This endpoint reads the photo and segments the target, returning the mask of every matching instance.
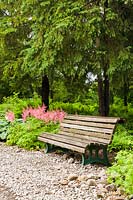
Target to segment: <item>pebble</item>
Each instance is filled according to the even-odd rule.
[[[107,184],[106,189],[109,191],[115,191],[116,189],[116,187],[113,183],[108,185]]]
[[[87,181],[88,180],[88,176],[84,175],[80,175],[82,176],[78,176],[77,180],[81,182],[83,181]]]
[[[68,161],[68,164],[70,164],[74,163],[74,159],[72,158],[71,157]]]
[[[104,196],[104,193],[101,193],[101,191],[97,191],[97,196],[98,198],[102,198],[103,200]]]
[[[60,181],[61,185],[67,185],[68,184],[68,180],[62,180]]]
[[[113,186],[107,185],[106,180],[106,167],[98,165],[88,165],[84,166],[75,160],[77,158],[68,158],[67,155],[63,156],[60,154],[54,153],[44,154],[43,151],[28,151],[21,149],[16,146],[6,146],[4,143],[0,142],[0,200],[113,200],[110,198],[114,196],[114,200],[123,200],[124,197],[115,190]]]
[[[68,176],[68,180],[71,181],[76,180],[78,177],[79,176],[75,174],[71,174]]]
[[[95,180],[93,179],[89,179],[87,182],[88,186],[96,186],[97,185]]]

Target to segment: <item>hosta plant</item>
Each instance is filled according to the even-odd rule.
[[[0,139],[1,141],[5,141],[7,137],[8,133],[8,129],[10,124],[8,121],[4,120],[1,119],[0,122]]]

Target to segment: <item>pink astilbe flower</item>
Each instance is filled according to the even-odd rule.
[[[22,114],[22,118],[25,123],[26,120],[28,116],[29,118],[30,113],[29,108],[25,109],[24,109]]]
[[[41,120],[45,121],[45,123],[51,122],[51,121],[55,123],[57,122],[61,122],[64,118],[65,116],[65,112],[63,111],[58,111],[60,110],[54,111],[50,111],[44,112],[46,111],[46,107],[44,104],[42,107],[40,106],[37,108],[33,108],[29,107],[29,108],[23,110],[22,117],[23,121],[26,121],[27,117],[31,116]]]
[[[45,113],[44,114],[42,120],[44,120],[47,124],[48,122],[52,122],[56,123],[57,122],[61,122],[64,118],[65,116],[65,112],[63,111],[56,110],[58,111],[49,111]]]
[[[41,119],[42,117],[40,116],[44,115],[46,108],[46,107],[44,104],[42,107],[38,106],[38,108],[34,108],[30,107],[23,110],[22,117],[23,121],[26,121],[27,117],[31,116],[37,118],[37,119]]]
[[[64,111],[61,111],[57,110],[56,113],[56,119],[60,122],[62,122],[66,114]]]
[[[7,112],[5,116],[6,120],[11,121],[9,122],[13,122],[15,120],[15,116],[13,112],[12,111],[8,111],[10,112]]]

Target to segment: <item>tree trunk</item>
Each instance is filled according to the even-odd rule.
[[[99,112],[100,116],[108,116],[109,114],[109,101],[110,97],[109,92],[109,78],[107,74],[105,75],[104,76],[104,80],[102,80],[102,79],[99,75],[98,78],[98,89],[99,105]]]
[[[49,108],[49,81],[47,75],[44,75],[42,78],[42,93],[41,91],[42,95],[41,93],[42,97],[42,105],[43,103],[46,107],[46,112]]]
[[[105,68],[105,70],[104,74],[105,72],[104,77],[104,116],[108,116],[109,114],[109,105],[110,101],[109,103],[110,96],[109,91],[109,76],[107,75],[107,71]]]
[[[103,81],[101,76],[98,76],[98,90],[99,104],[99,112],[100,116],[104,116],[104,99],[103,86]]]
[[[126,106],[127,108],[128,102],[128,84],[127,83],[125,75],[124,78],[124,86],[123,90],[124,94],[124,106]]]
[[[110,104],[109,100],[110,98],[109,91],[109,77],[107,73],[107,72],[109,68],[109,62],[108,55],[109,57],[108,53],[109,45],[108,37],[104,31],[104,40],[106,43],[107,48],[106,50],[107,52],[104,58],[103,59],[103,68],[104,84],[103,82],[104,86],[104,116],[108,116],[109,114],[109,102]],[[106,24],[106,10],[108,7],[108,0],[106,0],[104,3],[104,24]]]
[[[127,86],[128,85],[124,84],[124,106],[128,107],[127,106],[128,104],[127,101]]]

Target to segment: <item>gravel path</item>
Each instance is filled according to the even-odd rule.
[[[124,200],[125,198],[120,195],[120,191],[116,191],[115,185],[107,185],[106,180],[106,167],[101,166],[97,165],[90,165],[82,166],[77,158],[74,159],[66,154],[63,155],[54,153],[46,154],[40,151],[27,151],[23,149],[20,149],[17,147],[6,146],[4,143],[0,143],[0,200],[96,200],[100,199],[113,200]]]

